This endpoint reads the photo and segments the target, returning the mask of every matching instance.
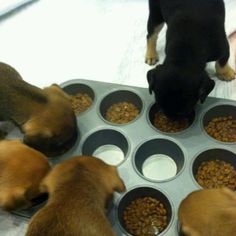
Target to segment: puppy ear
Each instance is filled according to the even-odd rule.
[[[115,166],[111,166],[111,167],[113,174],[114,178],[113,176],[113,190],[120,193],[125,191],[126,189],[125,185],[123,181],[120,177],[116,167]]]
[[[154,76],[154,71],[153,70],[149,70],[147,73],[147,78],[149,85],[149,92],[151,95],[154,88],[155,77]]]
[[[48,182],[50,182],[49,175],[50,171],[42,180],[39,186],[40,193],[49,193],[49,189]]]
[[[208,74],[205,72],[204,72],[201,86],[199,92],[199,98],[201,103],[203,103],[208,95],[213,89],[215,85],[215,81],[209,78]]]
[[[117,184],[114,189],[115,191],[120,193],[125,191],[126,189],[125,185],[122,179],[120,177],[117,182]]]
[[[56,88],[61,89],[61,88],[58,84],[54,83],[52,84],[51,85],[51,86],[55,86]]]
[[[56,92],[62,96],[63,96],[67,99],[70,100],[70,95],[69,95],[58,85],[54,83],[55,84],[53,84],[49,87],[44,89],[47,90],[45,89]]]
[[[152,94],[152,91],[157,90],[157,83],[160,77],[158,76],[160,72],[161,68],[162,70],[162,65],[158,65],[157,67],[153,69],[148,71],[147,74],[147,78],[149,85],[149,93]]]

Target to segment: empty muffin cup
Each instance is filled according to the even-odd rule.
[[[148,186],[143,186],[141,187],[137,187],[128,191],[127,193],[123,195],[118,204],[117,214],[119,226],[120,226],[125,235],[142,236],[151,235],[149,236],[164,235],[171,223],[172,219],[173,211],[173,207],[168,198],[164,193],[152,187]]]
[[[236,106],[228,105],[220,105],[212,108],[206,112],[203,118],[202,123],[204,129],[207,134],[213,138],[217,140],[222,142],[235,143],[236,141]]]
[[[143,104],[141,99],[138,95],[131,91],[127,90],[119,90],[109,94],[101,101],[100,108],[100,113],[102,117],[104,120],[114,124],[125,124],[130,122],[134,120],[138,117],[142,110]]]
[[[152,139],[145,142],[140,145],[136,151],[134,157],[134,165],[135,169],[138,173],[140,175],[144,178],[150,181],[163,181],[171,179],[175,177],[182,169],[184,165],[184,154],[180,147],[174,142],[170,140],[166,139]]]
[[[161,111],[159,106],[155,103],[149,109],[148,117],[151,124],[154,128],[162,132],[169,133],[175,133],[180,132],[185,130],[192,124],[194,120],[195,114],[192,114],[187,118],[180,119],[176,120],[172,120],[170,119]]]
[[[72,106],[73,109],[76,114],[79,114],[87,110],[92,105],[95,95],[93,90],[87,85],[78,83],[79,84],[72,84],[67,86],[63,88],[64,91],[71,96],[71,100]]]
[[[210,149],[203,152],[197,156],[194,160],[192,167],[192,171],[193,177],[198,185],[199,185],[203,188],[214,188],[227,187],[235,191],[236,189],[236,155],[230,151],[222,149]]]
[[[111,165],[118,165],[124,161],[126,156],[128,152],[129,146],[127,140],[123,134],[115,130],[109,129],[105,129],[107,130],[100,130],[93,133],[89,136],[87,138],[83,144],[82,147],[82,152],[84,155],[88,155],[96,157]]]

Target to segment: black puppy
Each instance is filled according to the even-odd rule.
[[[147,42],[146,63],[152,65],[156,63],[158,59],[156,48],[156,43],[157,37],[165,22],[167,23],[166,44],[165,52],[166,57],[162,65],[158,65],[155,69],[148,71],[147,76],[150,94],[154,90],[156,101],[166,115],[171,118],[186,117],[193,112],[196,104],[199,100],[203,103],[205,99],[214,87],[215,83],[209,77],[205,70],[206,63],[210,61],[216,61],[216,72],[219,78],[228,81],[234,79],[235,73],[228,64],[229,52],[229,47],[224,27],[225,15],[225,9],[223,0],[149,0],[149,16],[147,28],[148,29]]]

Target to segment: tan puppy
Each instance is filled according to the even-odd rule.
[[[55,167],[43,181],[42,184],[43,189],[47,189],[49,193],[49,198],[48,203],[33,216],[26,234],[28,236],[102,236],[110,236],[115,235],[105,215],[105,206],[108,200],[112,195],[114,191],[122,192],[126,190],[123,182],[119,176],[116,167],[105,164],[104,162],[94,157],[81,156],[79,157],[75,157],[55,166]]]
[[[24,134],[24,142],[29,145],[49,156],[54,156],[62,154],[74,145],[77,138],[77,127],[75,114],[74,114],[69,97],[59,86],[55,85],[42,89],[34,86],[23,81],[21,77],[17,71],[8,65],[0,62],[0,120],[9,120],[14,122],[21,129]]]
[[[202,190],[196,191],[188,195],[182,202],[179,208],[178,216],[182,230],[183,235],[188,236],[232,236],[236,235],[236,193],[227,188],[222,188],[220,189],[214,189]]]
[[[30,200],[36,198],[40,193],[39,186],[42,179],[43,179],[50,169],[50,167],[46,157],[39,152],[27,146],[18,140],[4,140],[0,142],[0,207],[5,210],[13,210],[19,207],[26,207],[31,205]]]

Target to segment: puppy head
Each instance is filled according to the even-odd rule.
[[[21,188],[19,187],[15,187],[17,188],[6,189],[2,189],[0,193],[0,208],[6,211],[10,211],[18,209],[22,209],[30,207],[31,205],[30,201],[26,198],[26,189]]]
[[[5,140],[0,142],[0,206],[5,210],[12,210],[18,208],[23,208],[31,206],[31,200],[35,198],[41,194],[39,187],[40,183],[50,169],[50,166],[48,162],[46,157],[41,153],[27,146],[18,140]]]
[[[120,193],[125,191],[125,186],[123,181],[120,177],[117,168],[114,166],[107,164],[103,161],[95,157],[84,156],[82,161],[84,166],[92,173],[93,173],[97,176],[98,176],[101,181],[101,182],[106,189],[109,194],[113,194],[115,191]]]
[[[125,191],[125,186],[123,180],[120,178],[116,167],[109,165],[98,159],[94,157],[86,156],[78,156],[65,161],[61,163],[56,165],[52,170],[44,179],[41,184],[41,191],[44,192],[53,193],[57,189],[61,189],[61,186],[68,185],[68,182],[82,181],[85,179],[90,179],[93,184],[97,185],[97,182],[100,182],[108,195],[113,193],[114,191],[121,192]]]
[[[208,189],[198,190],[191,193],[182,201],[179,207],[178,212],[178,217],[180,222],[182,235],[199,236],[205,235],[210,236],[220,235],[229,236],[234,235],[236,231],[236,194],[232,190],[225,188],[218,189]],[[224,220],[227,219],[227,221]]]
[[[47,103],[40,106],[36,108],[29,121],[24,124],[22,129],[24,133],[24,142],[28,145],[42,152],[48,156],[54,156],[61,155],[72,147],[76,141],[77,137],[77,127],[76,118],[70,102],[69,96],[61,90],[59,86],[53,85],[48,87],[43,90],[47,98]]]
[[[215,84],[213,80],[211,80],[205,71],[198,73],[194,73],[190,70],[183,71],[177,68],[171,67],[164,65],[159,65],[154,69],[150,70],[147,74],[147,78],[149,85],[149,92],[152,93],[152,90],[155,94],[155,98],[157,103],[166,115],[170,118],[176,119],[181,118],[188,117],[194,113],[194,108],[199,99],[203,103],[207,96],[212,90]]]

